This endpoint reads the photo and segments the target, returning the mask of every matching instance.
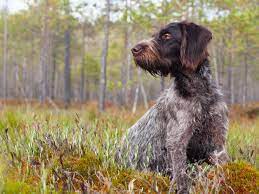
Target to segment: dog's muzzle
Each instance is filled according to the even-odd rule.
[[[134,57],[137,57],[141,55],[146,51],[149,50],[153,47],[154,47],[154,45],[152,41],[153,40],[144,40],[140,42],[131,49],[132,53]]]
[[[133,56],[137,56],[141,54],[142,53],[144,49],[142,44],[137,44],[136,46],[131,49]]]

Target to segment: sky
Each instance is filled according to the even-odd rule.
[[[5,4],[6,1],[8,2],[8,8],[9,12],[14,13],[12,12],[16,12],[23,9],[27,9],[25,8],[27,7],[25,1],[26,3],[26,0],[0,0],[0,8],[2,9]],[[97,0],[70,0],[71,4],[74,5],[75,5],[82,2],[94,2]]]
[[[4,0],[0,0],[0,4],[1,8],[2,9],[5,4],[6,1],[8,2],[8,10],[11,12],[15,12],[19,10],[27,8],[26,7],[26,3],[25,5],[24,0]]]
[[[34,1],[32,0],[0,0],[0,9],[3,9],[6,2],[8,3],[8,12],[13,13],[18,12],[16,11],[22,10],[27,8],[26,1]],[[104,0],[70,0],[72,7],[76,7],[79,3],[86,3],[86,2],[91,5],[96,4],[99,6],[97,7],[103,7],[103,3],[101,2]],[[89,15],[92,16],[93,19],[96,18],[99,12],[95,9],[97,8],[91,7],[93,8],[88,9],[85,15]],[[206,14],[208,18],[208,19],[212,19],[215,15],[212,10]],[[74,16],[79,18],[81,17],[75,14]],[[154,0],[153,1],[157,2],[160,0]],[[115,1],[117,0],[113,0]]]

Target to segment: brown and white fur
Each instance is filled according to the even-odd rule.
[[[151,170],[169,174],[173,182],[177,182],[177,193],[189,193],[190,182],[186,173],[188,163],[201,162],[207,162],[211,164],[227,162],[228,158],[225,146],[228,123],[228,110],[221,93],[217,86],[212,79],[207,49],[207,45],[212,37],[212,33],[207,29],[197,24],[185,22],[171,23],[162,29],[149,40],[140,42],[132,50],[135,62],[138,66],[154,75],[166,76],[169,75],[175,79],[170,87],[160,96],[155,105],[148,110],[128,131],[123,140],[123,144],[118,153],[118,157],[122,160],[126,161],[127,166],[136,168],[140,170]]]

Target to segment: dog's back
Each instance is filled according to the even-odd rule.
[[[166,150],[168,146],[172,146],[176,148],[182,145],[172,145],[174,141],[171,142],[167,137],[169,131],[174,131],[186,124],[190,125],[193,135],[188,144],[186,149],[188,160],[189,162],[210,161],[209,159],[215,150],[224,149],[218,146],[224,145],[226,134],[228,121],[227,116],[227,108],[224,102],[221,94],[216,86],[210,78],[199,77],[201,78],[197,78],[198,87],[195,82],[185,84],[191,86],[194,93],[193,95],[187,98],[183,97],[176,80],[169,89],[165,90],[156,103],[144,116],[129,129],[126,137],[124,143],[127,142],[127,145],[124,145],[124,156],[126,156],[128,165],[141,169],[148,168],[155,171],[166,172],[169,165],[167,162],[167,154]],[[203,90],[199,89],[200,85],[203,85]]]
[[[162,29],[149,40],[140,42],[132,50],[135,62],[140,67],[153,75],[160,75],[165,76],[170,75],[175,78],[173,85],[161,95],[157,102],[138,122],[128,130],[128,136],[124,138],[123,150],[121,155],[126,156],[126,163],[139,169],[148,168],[152,170],[168,173],[173,181],[177,181],[177,188],[179,193],[188,193],[190,184],[186,171],[188,162],[201,162],[206,161],[214,164],[226,162],[228,158],[225,148],[226,135],[228,122],[227,109],[222,97],[217,87],[213,82],[208,57],[207,45],[212,38],[212,34],[207,28],[193,23],[183,22],[169,24]]]

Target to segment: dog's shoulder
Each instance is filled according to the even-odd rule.
[[[158,99],[156,104],[161,108],[164,110],[168,111],[169,110],[178,110],[198,108],[199,110],[200,104],[200,103],[190,98],[184,98],[180,95],[176,88],[174,82],[170,87],[163,92]]]

